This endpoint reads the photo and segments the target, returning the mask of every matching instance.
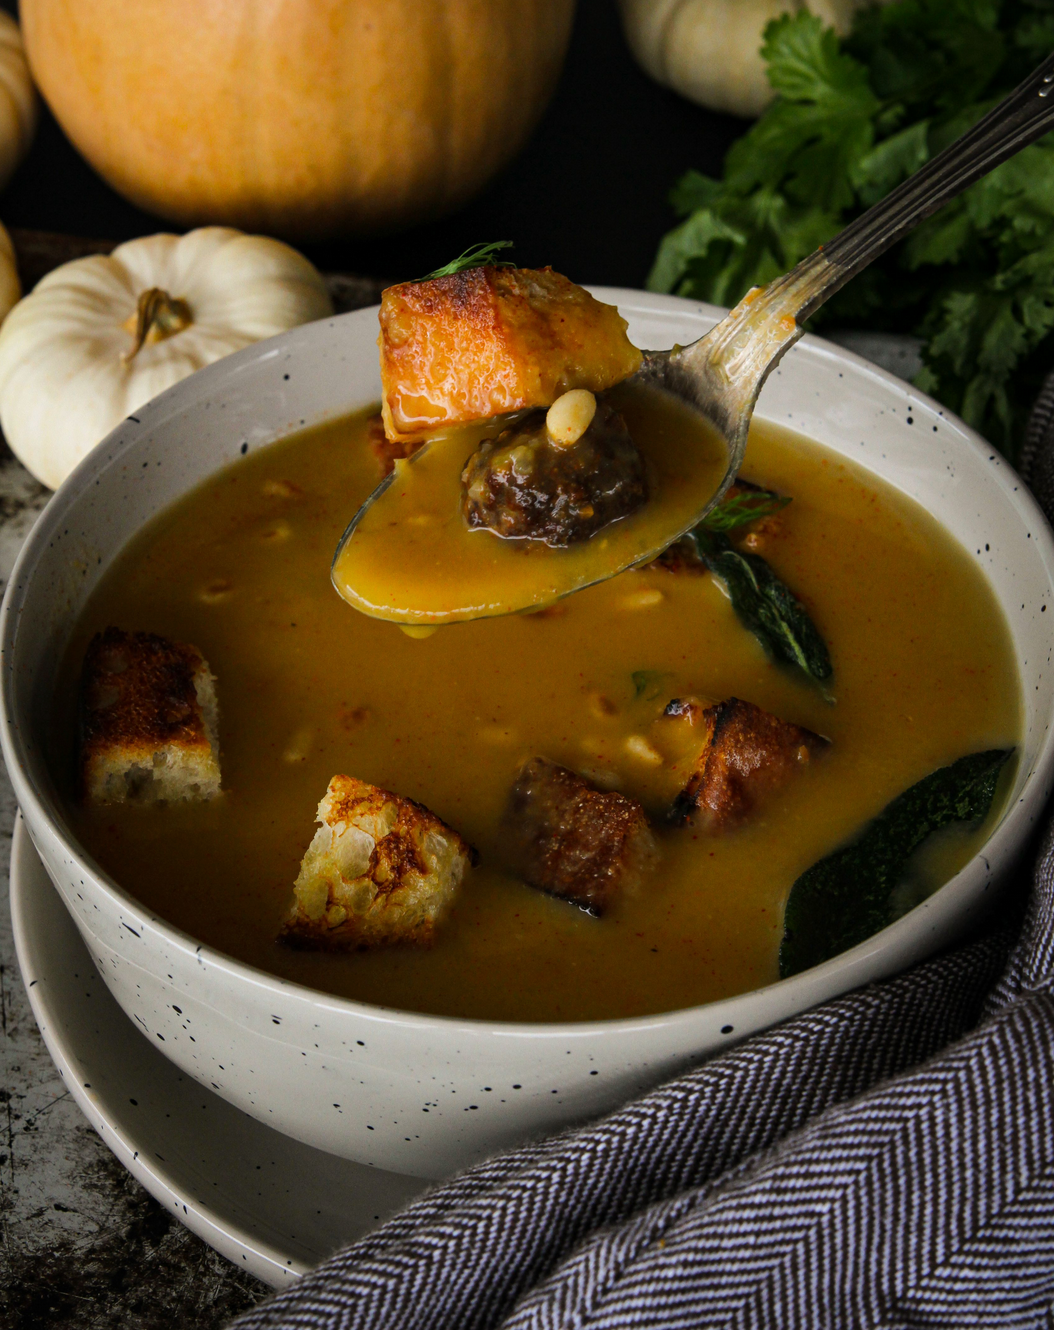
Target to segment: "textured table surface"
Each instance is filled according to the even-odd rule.
[[[174,1220],[125,1170],[95,1133],[65,1089],[34,1022],[15,958],[8,905],[8,865],[16,805],[6,773],[0,764],[0,1029],[0,1325],[6,1330],[40,1330],[44,1327],[66,1327],[73,1330],[169,1330],[174,1326],[210,1330],[265,1295],[267,1288],[232,1266]],[[0,591],[5,586],[21,544],[49,495],[6,453],[0,459]]]

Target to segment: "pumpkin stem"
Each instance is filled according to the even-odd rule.
[[[185,300],[171,296],[161,288],[151,288],[140,292],[136,313],[125,322],[124,327],[134,335],[134,346],[121,357],[126,362],[132,361],[144,344],[152,345],[185,330],[193,321],[189,306]]]

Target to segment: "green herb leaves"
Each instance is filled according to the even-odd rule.
[[[797,879],[788,898],[779,957],[780,977],[787,977],[813,966],[861,942],[893,921],[893,896],[911,855],[934,830],[952,823],[980,821],[990,810],[1000,772],[1013,749],[976,752],[932,773],[894,800],[852,843],[820,860]]]
[[[773,659],[798,668],[816,680],[823,681],[831,676],[832,668],[827,647],[803,605],[760,556],[735,549],[724,533],[700,526],[693,530],[692,537],[701,558],[709,569],[725,582],[733,607],[741,621],[754,635]]]
[[[720,182],[690,171],[671,192],[673,207],[685,220],[662,240],[648,286],[731,306],[749,289],[786,271],[904,179],[976,120],[1054,48],[1054,10],[1048,0],[896,0],[859,10],[850,36],[842,41],[804,10],[769,24],[763,49],[770,80],[780,96],[729,152]],[[1054,363],[1054,136],[1048,136],[980,181],[842,291],[820,312],[817,322],[917,333],[926,341],[920,387],[933,393],[1011,454],[1042,374]]]
[[[795,204],[807,205],[826,214],[851,206],[854,200],[849,168],[870,149],[874,140],[873,120],[880,106],[868,82],[866,68],[842,50],[834,32],[804,10],[799,16],[784,15],[767,26],[762,52],[768,66],[769,79],[780,96],[743,139],[731,148],[726,166],[726,183],[739,192],[780,182],[785,195]]]
[[[423,277],[412,280],[417,283],[455,274],[472,268],[488,266],[507,267],[515,266],[511,261],[496,258],[502,251],[513,247],[514,241],[504,240],[495,242],[483,243],[472,246],[458,257]]]
[[[791,502],[791,498],[746,483],[740,479],[732,490],[704,519],[701,526],[707,530],[726,533],[740,526],[752,523],[781,510]]]
[[[687,557],[689,564],[696,560],[723,581],[737,616],[773,659],[799,669],[821,683],[833,674],[828,649],[804,606],[761,556],[735,548],[728,534],[778,512],[791,502],[790,498],[740,479],[727,496],[694,528],[667,553],[676,555],[671,565],[675,567]]]

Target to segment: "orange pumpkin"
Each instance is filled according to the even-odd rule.
[[[198,0],[22,0],[20,13],[30,65],[38,86],[71,141],[110,184],[137,205],[187,226],[212,222],[306,239],[386,230],[456,208],[519,149],[539,118],[555,85],[569,38],[575,0]]]

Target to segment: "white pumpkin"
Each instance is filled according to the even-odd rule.
[[[0,189],[5,185],[30,146],[36,127],[38,112],[38,100],[28,66],[19,25],[11,16],[0,11]]]
[[[849,29],[854,11],[871,0],[619,0],[627,41],[640,64],[658,82],[711,109],[749,117],[758,116],[775,95],[767,77],[760,49],[766,24],[783,13],[808,9],[843,36]]]
[[[147,401],[196,370],[251,343],[332,313],[332,305],[321,275],[300,253],[279,241],[220,227],[205,227],[180,237],[163,233],[121,244],[111,255],[77,259],[49,273],[10,313],[0,328],[0,425],[13,451],[38,480],[54,489],[104,436]]]
[[[9,234],[4,226],[0,223],[0,323],[21,297],[21,283],[18,275],[15,251]]]

